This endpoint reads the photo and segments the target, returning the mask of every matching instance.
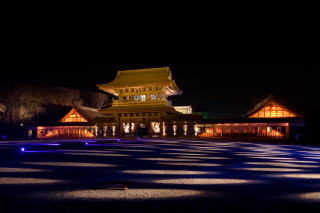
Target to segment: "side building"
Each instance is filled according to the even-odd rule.
[[[103,136],[106,133],[98,129],[97,122],[98,118],[105,116],[103,114],[99,113],[97,109],[81,106],[69,107],[65,107],[57,106],[56,110],[52,110],[50,117],[43,118],[39,124],[36,129],[36,137],[39,139],[67,138],[93,138],[99,135]]]
[[[296,139],[304,134],[305,120],[304,116],[288,108],[279,100],[272,95],[270,95],[255,106],[250,111],[240,118],[226,119],[205,119],[202,123],[197,125],[200,129],[199,138],[215,138],[238,137],[272,138],[277,139]]]

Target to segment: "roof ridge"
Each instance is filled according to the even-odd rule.
[[[81,105],[77,105],[79,106],[75,106],[76,109],[85,110],[91,111],[98,112],[98,109],[85,106]]]
[[[102,84],[97,85],[100,89],[117,96],[119,92],[114,89],[116,88],[127,87],[142,86],[160,84],[167,84],[163,86],[171,87],[169,88],[173,91],[168,90],[167,93],[171,95],[181,94],[181,90],[177,86],[174,80],[172,80],[172,73],[169,67],[160,67],[156,68],[136,69],[130,70],[126,70],[118,71],[116,76],[113,81],[108,83]]]
[[[171,69],[168,67],[153,67],[151,68],[135,69],[123,70],[119,70],[118,73],[121,72],[141,72],[145,71],[149,72],[147,71],[160,70],[164,70],[168,71]]]
[[[273,94],[269,94],[268,96],[257,103],[243,116],[247,116],[253,113],[268,103],[272,101],[278,102],[283,105],[283,103],[276,98]]]
[[[297,115],[298,116],[303,116],[298,113],[288,108],[286,103],[284,103],[281,99],[276,96],[272,94],[270,94],[265,98],[263,99],[252,107],[245,115],[242,116],[246,117],[249,116],[253,114],[262,108],[266,105],[271,102],[273,102],[280,105],[285,108],[289,111]]]

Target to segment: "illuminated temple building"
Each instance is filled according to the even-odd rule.
[[[178,87],[172,77],[171,70],[167,67],[162,68],[156,68],[118,71],[115,79],[109,83],[97,85],[100,89],[116,97],[112,100],[112,106],[95,112],[95,116],[90,119],[86,118],[84,114],[85,110],[80,111],[74,108],[58,122],[61,126],[58,124],[54,126],[39,126],[37,132],[38,138],[60,138],[66,135],[71,138],[86,137],[141,136],[159,137],[168,136],[193,136],[197,134],[197,124],[201,122],[201,115],[195,114],[191,114],[191,107],[178,107],[177,110],[173,107],[168,99],[169,96],[182,94],[182,92]],[[186,111],[185,114],[178,111]]]
[[[39,125],[37,128],[37,138],[43,139],[50,138],[76,138],[131,137],[189,137],[208,138],[235,137],[255,137],[288,139],[301,130],[301,128],[304,124],[303,116],[287,108],[274,97],[270,96],[258,104],[244,116],[234,119],[204,119],[201,115],[192,113],[192,106],[173,106],[168,99],[169,96],[177,95],[181,95],[182,91],[178,87],[172,77],[171,70],[167,67],[155,68],[119,71],[113,81],[105,84],[96,85],[98,88],[114,96],[111,106],[100,110],[79,106],[67,109],[58,119],[51,119],[54,121],[48,125]]]

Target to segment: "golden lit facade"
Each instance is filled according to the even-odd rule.
[[[283,138],[288,136],[289,132],[289,123],[218,123],[216,124],[201,124],[199,125],[205,127],[205,131],[199,135],[202,138],[229,137],[268,137]]]
[[[181,118],[183,114],[175,110],[168,99],[169,96],[182,94],[182,92],[177,86],[175,82],[172,78],[171,70],[167,67],[163,67],[161,68],[155,68],[119,71],[118,72],[116,78],[111,82],[97,86],[101,89],[117,97],[113,99],[111,107],[98,111],[108,117],[112,118],[113,123],[107,122],[103,124],[109,126],[106,128],[115,128],[117,132],[120,136],[131,135],[137,135],[142,134],[157,137],[177,134],[175,126],[181,126],[186,125],[193,130],[194,120],[200,117],[194,115],[195,119],[185,119]],[[183,130],[186,135],[188,130]],[[182,119],[184,123],[182,125]]]
[[[296,117],[296,115],[278,104],[274,103],[270,103],[257,112],[253,113],[255,114],[250,115],[250,118],[281,118]]]
[[[95,138],[98,134],[98,127],[94,124],[89,122],[89,116],[86,116],[91,109],[91,114],[96,114],[95,110],[85,107],[81,107],[81,109],[77,108],[71,108],[68,113],[58,120],[58,122],[48,126],[46,125],[41,125],[37,127],[37,138],[42,139],[48,139],[69,138],[73,139],[80,138]]]
[[[96,128],[91,126],[80,126],[77,125],[73,126],[49,126],[51,127],[45,126],[38,126],[37,131],[37,138],[41,139],[68,138],[94,138],[95,136]]]
[[[243,117],[238,119],[228,119],[220,121],[210,122],[206,122],[197,125],[202,130],[198,137],[203,138],[235,137],[255,137],[270,138],[287,139],[295,133],[296,126],[304,126],[304,121],[299,118],[303,118],[303,116],[296,114],[298,113],[293,112],[278,102],[273,96],[269,96],[257,105]]]
[[[60,122],[89,122],[78,112],[77,111],[77,110],[73,108],[68,114],[61,119],[60,118]]]

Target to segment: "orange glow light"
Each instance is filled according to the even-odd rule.
[[[257,112],[250,116],[248,117],[253,118],[273,118],[290,117],[296,117],[296,115],[290,112],[283,107],[277,104],[273,103],[266,106]]]
[[[77,110],[73,108],[68,114],[61,119],[60,118],[60,122],[89,122],[78,112],[77,111]]]

